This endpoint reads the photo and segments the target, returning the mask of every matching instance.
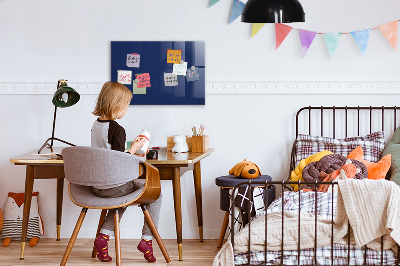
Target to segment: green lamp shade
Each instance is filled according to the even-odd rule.
[[[69,107],[75,104],[79,101],[80,97],[79,93],[72,88],[70,87],[66,84],[61,84],[56,92],[54,93],[52,101],[53,105],[57,107],[66,108],[64,107]]]

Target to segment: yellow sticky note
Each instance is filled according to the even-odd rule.
[[[180,64],[181,58],[181,50],[176,50],[168,49],[167,52],[167,63],[178,64]]]

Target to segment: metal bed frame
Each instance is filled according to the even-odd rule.
[[[338,107],[334,106],[330,107],[302,107],[296,114],[296,139],[299,134],[299,126],[300,114],[304,111],[308,111],[308,134],[311,135],[312,128],[311,123],[311,112],[315,110],[319,111],[320,119],[320,136],[324,136],[324,110],[331,110],[332,116],[333,139],[336,137],[336,113],[340,111],[344,113],[344,121],[340,122],[344,123],[345,137],[348,137],[349,113],[356,112],[357,118],[357,136],[360,136],[360,113],[365,111],[369,112],[369,130],[372,134],[373,117],[373,113],[381,111],[381,130],[384,131],[385,127],[385,114],[387,110],[393,112],[393,130],[396,129],[397,112],[400,108],[396,107],[371,107],[373,106],[365,107]],[[268,198],[268,187],[272,185],[281,186],[282,190],[282,195],[287,190],[291,190],[289,186],[293,184],[298,185],[304,184],[309,185],[315,185],[314,191],[317,192],[318,186],[326,184],[332,185],[332,189],[338,184],[336,181],[328,182],[323,182],[317,181],[313,182],[295,181],[253,181],[251,180],[243,182],[235,186],[231,195],[235,195],[236,190],[240,187],[247,186],[263,188],[265,192],[266,198]],[[265,238],[264,261],[258,265],[272,265],[267,263],[267,234],[268,230],[267,207],[267,201],[265,201]],[[234,200],[232,196],[231,205],[231,224],[230,241],[234,249],[234,219],[235,215]],[[333,265],[334,261],[333,238],[333,230],[334,218],[333,214],[334,208],[334,193],[332,193],[332,217],[331,226],[332,230],[331,245],[331,260]],[[317,215],[315,215],[315,231],[313,264],[306,265],[318,265],[316,253],[317,245]],[[249,241],[247,247],[247,265],[251,265],[251,251],[250,247],[251,239],[251,220],[250,218],[248,223],[249,231]],[[284,265],[283,262],[284,258],[283,254],[284,248],[284,218],[282,215],[282,231],[280,257],[280,265]],[[296,156],[295,152],[296,140],[293,145],[291,156],[289,176],[291,171],[296,168],[295,161]],[[347,238],[347,265],[350,265],[350,226],[349,224]],[[301,239],[299,230],[298,236],[297,265],[305,265],[300,263],[300,256],[301,252],[300,245]],[[383,256],[383,235],[381,238],[381,248],[380,265],[384,265]],[[400,246],[397,245],[398,251],[395,265],[400,265]],[[367,261],[366,246],[363,246],[364,252],[364,261],[363,265],[367,265]],[[317,201],[318,203],[317,193],[315,193],[315,213],[317,213]],[[299,216],[298,225],[300,228],[300,203],[298,212]],[[282,212],[284,212],[284,197],[282,197]],[[301,192],[299,189],[299,202],[301,202]],[[252,198],[253,191],[250,188],[250,198]]]

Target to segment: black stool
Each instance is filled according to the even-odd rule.
[[[230,175],[226,176],[221,176],[216,178],[215,181],[216,185],[220,187],[220,209],[225,212],[225,216],[223,221],[220,235],[217,247],[220,248],[224,239],[229,220],[230,210],[230,201],[229,197],[230,189],[233,189],[237,184],[251,180],[252,181],[261,181],[265,182],[266,180],[273,181],[271,177],[267,175],[263,175],[258,177],[254,179],[247,179]],[[275,200],[275,187],[271,185],[268,189],[268,193],[267,206]]]

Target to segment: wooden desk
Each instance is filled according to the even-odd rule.
[[[180,178],[187,170],[193,170],[194,185],[197,211],[200,241],[203,241],[203,227],[202,204],[201,179],[201,174],[200,161],[212,153],[214,149],[210,149],[203,153],[189,153],[177,154],[161,149],[157,160],[147,160],[147,162],[158,168],[161,180],[171,180],[173,184],[173,190],[175,214],[179,260],[182,260],[182,222],[181,195]],[[21,243],[21,253],[20,258],[24,259],[24,252],[25,248],[28,223],[34,179],[46,179],[57,178],[57,240],[60,240],[60,235],[62,208],[64,179],[63,159],[36,155],[37,151],[32,152],[10,159],[10,162],[16,165],[26,165],[25,193],[22,230]],[[54,148],[54,151],[60,153],[61,148]],[[46,153],[51,151],[45,150],[41,153]]]
[[[24,259],[24,254],[25,248],[31,202],[34,179],[57,179],[57,210],[56,214],[57,220],[57,241],[60,241],[60,234],[62,211],[63,192],[64,182],[64,174],[63,159],[52,159],[57,156],[48,156],[32,155],[37,154],[37,150],[17,157],[10,159],[10,162],[16,165],[26,165],[26,172],[23,216],[21,240],[21,248],[20,259]],[[50,153],[50,150],[44,149],[42,153]],[[56,152],[60,152],[62,150],[54,148]]]

